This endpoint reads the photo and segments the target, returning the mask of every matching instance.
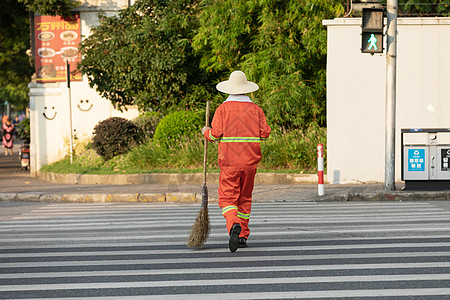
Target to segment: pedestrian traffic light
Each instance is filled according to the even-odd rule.
[[[362,31],[361,35],[362,39],[362,43],[361,52],[374,54],[375,53],[383,53],[383,40],[384,14],[384,10],[381,8],[363,8],[362,13]]]

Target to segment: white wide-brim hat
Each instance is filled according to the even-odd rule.
[[[248,93],[253,92],[259,89],[259,86],[255,83],[248,81],[244,72],[240,71],[235,71],[230,74],[229,80],[221,82],[216,85],[216,89],[221,92],[228,94],[244,94]]]

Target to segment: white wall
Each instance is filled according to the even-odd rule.
[[[43,166],[60,160],[70,153],[70,127],[69,90],[66,82],[56,83],[41,83],[31,82],[29,86],[30,90],[30,108],[31,142],[30,148],[31,162],[30,168],[32,177],[36,175]],[[91,138],[93,129],[97,123],[114,115],[131,119],[138,116],[138,109],[131,107],[123,113],[114,109],[110,101],[103,98],[93,89],[89,87],[87,78],[83,77],[82,81],[72,81],[70,91],[71,95],[72,127],[75,138],[74,145],[86,144]],[[128,6],[128,0],[86,0],[76,9],[80,12],[82,40],[91,34],[91,28],[98,25],[97,15],[100,8],[94,5],[104,4],[101,8],[107,15],[116,14],[117,10]]]
[[[134,5],[135,0],[79,0],[77,1],[81,3],[73,10],[76,11],[118,11],[116,10],[127,8],[129,3]]]
[[[386,88],[386,63],[385,54],[361,54],[361,19],[335,19],[323,21],[328,31],[327,84],[327,178],[332,183],[369,182],[384,182],[385,162],[385,110]],[[450,128],[450,18],[398,18],[397,70],[396,157],[396,181],[401,179],[400,131],[403,128]]]

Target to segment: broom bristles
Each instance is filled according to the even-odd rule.
[[[194,223],[191,230],[191,233],[188,239],[187,245],[190,247],[199,248],[203,248],[204,244],[209,236],[210,229],[210,225],[208,212],[208,208],[201,208]]]

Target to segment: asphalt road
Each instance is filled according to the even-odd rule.
[[[188,249],[185,243],[198,210],[198,205],[163,204],[63,203],[44,204],[0,202],[0,298],[5,299],[279,299],[450,299],[450,208],[447,202],[345,202],[323,203],[308,202],[274,203],[255,203],[252,210],[249,247],[230,254],[224,221],[216,204],[210,205],[211,233],[204,249]]]

